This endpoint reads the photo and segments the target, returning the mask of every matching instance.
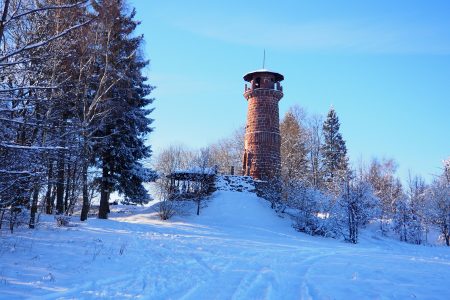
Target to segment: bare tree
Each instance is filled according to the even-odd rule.
[[[296,186],[299,184],[305,186],[309,185],[308,178],[308,165],[306,143],[307,139],[305,130],[294,114],[293,110],[289,110],[281,122],[280,126],[281,142],[281,171],[282,197],[285,203],[290,197],[290,191],[294,191]]]
[[[367,171],[364,171],[366,180],[372,185],[375,195],[380,199],[381,211],[380,227],[383,234],[386,234],[389,228],[389,224],[395,210],[395,201],[402,196],[402,186],[399,179],[395,175],[397,168],[397,163],[392,159],[384,159],[380,161],[376,159],[373,159]]]
[[[181,145],[172,145],[161,151],[156,156],[153,163],[153,168],[158,172],[158,178],[155,183],[156,189],[159,195],[164,195],[163,199],[168,198],[171,192],[170,189],[171,187],[170,180],[167,176],[173,173],[178,170],[188,169],[192,164],[195,158],[194,152]]]
[[[433,218],[433,223],[437,225],[440,231],[441,235],[445,242],[447,246],[450,246],[450,158],[443,162],[443,173],[435,180],[431,186],[430,192],[431,202],[431,215]]]
[[[364,226],[371,220],[378,218],[379,214],[379,200],[373,193],[371,185],[361,176],[354,177],[350,170],[343,181],[341,193],[334,205],[332,212],[331,219],[335,222],[336,226],[335,228],[339,234],[343,236],[346,241],[356,244],[358,242],[359,232],[360,228]]]
[[[209,146],[209,148],[211,159],[214,165],[217,165],[220,172],[225,173],[229,173],[233,167],[235,174],[240,174],[240,170],[242,165],[242,160],[244,145],[245,127],[243,126],[235,130],[230,137],[224,138],[213,144]]]
[[[51,70],[61,56],[55,45],[72,33],[88,24],[91,20],[84,20],[76,19],[71,22],[59,22],[58,16],[63,10],[68,14],[77,9],[84,9],[87,1],[76,2],[72,1],[51,1],[11,0],[2,2],[2,15],[0,23],[0,71],[2,79],[0,83],[0,123],[5,130],[0,130],[0,187],[0,197],[1,207],[10,209],[12,217],[25,208],[31,208],[31,215],[29,225],[33,229],[39,194],[44,182],[45,174],[53,174],[47,171],[48,165],[44,162],[59,153],[62,158],[66,147],[55,141],[57,129],[51,121],[58,114],[53,114],[53,109],[57,107],[55,101],[56,91],[59,86],[52,75],[45,70]],[[58,191],[59,201],[63,194],[60,186]],[[20,160],[10,159],[19,156]]]
[[[322,134],[323,117],[316,115],[310,118],[308,124],[308,140],[307,147],[309,154],[309,159],[310,181],[313,187],[317,188],[321,188],[322,184],[321,159],[321,149],[323,141]]]
[[[194,199],[197,205],[196,215],[199,215],[202,202],[203,199],[207,196],[210,182],[209,183],[210,175],[214,175],[213,171],[214,167],[211,164],[211,156],[209,148],[200,149],[197,157],[195,163],[198,169],[199,178],[196,197]]]

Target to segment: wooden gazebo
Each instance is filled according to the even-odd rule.
[[[194,168],[187,170],[178,170],[166,176],[170,181],[170,191],[169,198],[173,200],[179,199],[181,200],[186,199],[190,199],[205,196],[210,194],[215,191],[215,179],[217,172],[217,168]]]

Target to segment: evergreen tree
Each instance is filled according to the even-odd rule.
[[[154,100],[147,98],[153,88],[146,83],[147,78],[142,75],[142,70],[149,63],[141,58],[139,52],[144,36],[133,37],[134,30],[139,23],[134,20],[135,13],[134,9],[130,14],[126,13],[124,1],[110,0],[103,0],[94,4],[94,9],[98,12],[103,38],[103,54],[99,65],[103,65],[109,70],[105,78],[109,83],[101,95],[102,104],[100,108],[104,115],[99,120],[94,135],[100,141],[95,145],[96,161],[102,171],[101,180],[101,194],[99,214],[99,218],[106,218],[109,211],[109,196],[112,191],[116,190],[124,194],[128,202],[145,203],[150,199],[141,183],[154,179],[154,173],[142,165],[141,160],[149,157],[151,153],[150,147],[145,145],[144,137],[152,131],[150,125],[153,121],[147,117],[152,111],[146,108]]]
[[[323,125],[323,130],[324,142],[321,149],[322,155],[322,171],[324,180],[329,190],[335,192],[336,190],[336,185],[343,180],[346,174],[348,166],[347,151],[345,143],[340,132],[339,133],[340,125],[339,120],[334,108],[331,108]]]

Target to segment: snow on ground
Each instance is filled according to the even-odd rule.
[[[0,299],[127,299],[131,298],[150,299],[450,299],[450,249],[445,247],[416,246],[377,237],[370,231],[365,231],[360,244],[352,245],[335,240],[309,236],[295,231],[288,220],[279,217],[269,208],[269,203],[253,194],[220,190],[215,193],[200,215],[179,216],[168,222],[159,221],[152,208],[135,208],[130,212],[115,213],[110,220],[91,219],[86,223],[74,222],[72,227],[58,228],[50,218],[43,221],[37,230],[21,230],[13,235],[3,232],[0,238]]]

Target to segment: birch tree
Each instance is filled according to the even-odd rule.
[[[70,33],[86,25],[89,21],[81,22],[77,19],[73,22],[67,22],[61,25],[58,30],[54,30],[54,26],[59,23],[52,22],[52,16],[63,11],[70,11],[77,8],[84,7],[87,1],[56,1],[6,0],[1,3],[2,14],[0,24],[0,71],[1,75],[0,88],[0,124],[3,129],[0,133],[0,177],[0,197],[2,209],[10,209],[11,219],[25,208],[31,207],[31,215],[29,226],[33,228],[39,193],[47,166],[44,162],[50,155],[66,150],[51,139],[51,125],[49,121],[52,105],[52,94],[56,87],[52,82],[52,78],[45,71],[49,65],[53,63],[58,53],[52,50],[52,45],[64,38]]]

